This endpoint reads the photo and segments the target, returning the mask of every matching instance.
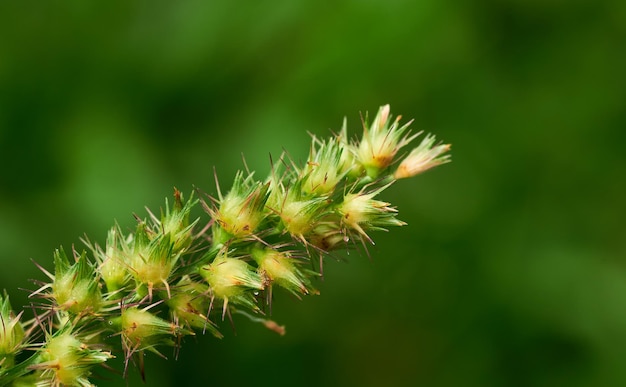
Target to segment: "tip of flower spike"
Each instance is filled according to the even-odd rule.
[[[419,134],[412,134],[409,128],[413,121],[410,121],[401,126],[399,122],[402,116],[398,116],[391,124],[389,123],[390,113],[389,105],[384,105],[379,110],[371,125],[368,126],[367,122],[363,121],[364,130],[362,138],[356,149],[356,156],[360,164],[370,178],[374,179],[379,177],[394,161],[395,157],[399,150],[411,142]]]
[[[402,161],[394,173],[394,178],[399,179],[411,177],[424,172],[432,168],[451,161],[450,155],[446,154],[451,148],[451,144],[441,144],[434,146],[435,140],[435,135],[427,135],[417,147],[411,151],[409,155]]]

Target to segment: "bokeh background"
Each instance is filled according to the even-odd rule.
[[[284,293],[276,297],[273,318],[288,326],[284,338],[245,320],[236,319],[236,336],[225,323],[223,341],[206,336],[187,341],[177,362],[147,359],[147,386],[322,386],[626,386],[626,152],[626,1],[486,0],[467,2],[425,0],[313,1],[110,1],[97,3],[77,1],[0,3],[0,287],[9,290],[14,306],[25,305],[29,278],[44,279],[30,259],[50,269],[53,249],[78,243],[84,233],[100,243],[115,219],[124,227],[133,226],[132,212],[145,216],[144,205],[157,209],[175,186],[188,193],[194,185],[214,194],[213,166],[226,187],[242,164],[241,153],[261,177],[269,172],[269,157],[287,149],[296,161],[306,158],[310,131],[321,136],[339,128],[345,115],[353,134],[360,133],[359,111],[374,113],[381,104],[391,103],[392,113],[415,119],[414,129],[431,132],[452,145],[453,162],[388,190],[383,198],[395,204],[409,226],[376,235],[371,259],[352,254],[346,263],[328,262],[320,296],[298,301]],[[103,372],[102,386],[125,385],[119,377]],[[129,386],[141,384],[137,373],[131,373]]]

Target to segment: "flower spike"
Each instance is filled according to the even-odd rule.
[[[340,130],[327,138],[313,136],[306,163],[297,163],[284,152],[266,180],[259,181],[248,167],[237,173],[228,194],[223,195],[216,177],[217,198],[204,194],[185,200],[178,189],[157,215],[149,210],[146,219],[134,216],[138,222],[134,230],[128,230],[117,223],[108,231],[103,247],[82,238],[89,251],[78,253],[73,247],[69,258],[61,247],[53,253],[54,270],[49,271],[37,264],[49,281],[35,281],[39,288],[30,294],[33,317],[24,322],[24,312],[14,313],[6,295],[0,297],[0,385],[55,387],[66,386],[93,386],[91,379],[93,368],[116,356],[124,360],[124,377],[130,364],[136,366],[144,377],[144,354],[149,352],[165,358],[162,347],[172,347],[176,358],[185,337],[208,332],[221,339],[219,324],[227,315],[233,324],[233,314],[242,315],[281,335],[285,335],[285,327],[270,319],[276,288],[283,288],[297,299],[319,294],[317,281],[323,274],[324,259],[342,259],[339,255],[352,249],[365,250],[373,243],[373,231],[404,225],[395,206],[381,198],[383,191],[399,179],[408,178],[450,161],[449,144],[435,144],[435,137],[429,134],[401,161],[398,153],[421,133],[413,134],[410,128],[412,121],[402,124],[400,115],[393,119],[389,105],[382,105],[371,122],[364,115],[362,138],[349,137],[346,118]],[[206,221],[194,216],[197,203],[209,215]]]

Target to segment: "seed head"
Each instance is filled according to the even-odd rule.
[[[419,146],[412,150],[408,156],[401,162],[394,174],[394,178],[398,179],[410,177],[414,176],[434,167],[451,161],[449,155],[442,155],[451,149],[449,144],[441,144],[434,146],[436,136],[428,134],[422,141]]]
[[[307,242],[323,252],[328,252],[336,249],[344,245],[347,239],[347,238],[340,225],[340,221],[330,220],[326,220],[320,222],[316,227],[311,230],[307,237]]]
[[[174,295],[166,301],[172,315],[173,321],[178,321],[178,323],[185,327],[199,329],[203,331],[209,330],[216,337],[221,338],[222,336],[206,314],[204,313],[208,313],[210,305],[209,292],[209,288],[206,284],[193,281],[188,276],[184,276],[181,280],[175,287]]]
[[[316,196],[312,197],[304,192],[302,186],[305,181],[300,179],[293,182],[289,189],[286,190],[280,185],[282,199],[281,200],[279,209],[275,210],[280,218],[281,227],[295,239],[301,242],[306,243],[305,236],[316,226],[327,211],[328,198]]]
[[[158,238],[163,235],[168,235],[173,244],[172,248],[174,253],[181,253],[187,250],[193,242],[193,229],[199,218],[190,223],[190,212],[193,207],[198,201],[191,198],[185,202],[182,194],[178,189],[174,189],[174,203],[171,209],[166,197],[165,210],[161,214],[160,220],[148,210],[152,221],[150,236],[151,235]]]
[[[253,179],[253,173],[244,178],[243,172],[239,171],[236,176],[232,188],[223,198],[220,194],[219,208],[210,210],[210,213],[217,222],[220,228],[226,232],[228,237],[244,238],[254,233],[266,216],[264,209],[268,196],[269,185],[258,182]],[[225,242],[223,235],[218,239],[218,242]]]
[[[99,349],[93,349],[87,344],[77,335],[72,332],[71,326],[66,325],[53,335],[47,335],[45,344],[39,350],[41,358],[41,362],[31,367],[39,374],[37,385],[52,386],[59,386],[63,385],[72,386],[92,386],[88,379],[91,367],[94,365],[103,363],[113,357],[110,353]]]
[[[2,374],[2,369],[10,368],[14,363],[14,358],[23,349],[24,330],[20,322],[21,313],[16,316],[12,310],[8,295],[5,292],[4,297],[0,296],[0,374]]]
[[[259,275],[248,263],[241,259],[228,257],[226,253],[222,253],[217,256],[212,263],[201,267],[199,272],[202,277],[209,283],[211,295],[224,301],[224,314],[229,302],[243,305],[255,310],[257,309],[251,290],[263,290],[263,284]]]
[[[375,196],[391,184],[388,184],[379,188],[372,192],[366,193],[362,191],[358,193],[349,193],[344,196],[343,201],[338,208],[338,212],[341,216],[341,223],[350,230],[353,230],[369,241],[373,242],[367,234],[365,230],[385,230],[385,226],[401,226],[406,224],[396,218],[397,210],[388,203],[374,199]]]
[[[133,242],[132,250],[127,252],[124,260],[128,266],[128,270],[134,279],[136,284],[137,295],[140,298],[147,295],[151,298],[153,289],[157,286],[163,285],[169,296],[170,292],[168,280],[182,252],[174,250],[175,241],[172,238],[171,234],[160,234],[157,236],[152,235],[147,227],[145,222],[141,221],[138,225]]]
[[[341,143],[335,139],[332,139],[327,142],[319,139],[313,136],[310,152],[306,167],[300,172],[302,181],[301,190],[306,194],[319,196],[323,196],[332,193],[344,176],[347,171],[343,166],[344,161],[342,157],[344,150]]]
[[[177,339],[186,335],[193,335],[194,332],[184,329],[173,322],[160,318],[148,310],[157,304],[153,304],[145,308],[141,309],[135,306],[127,307],[122,307],[120,316],[109,319],[109,325],[121,335],[123,347],[125,351],[127,360],[136,353],[140,353],[146,350],[150,351],[160,356],[163,356],[156,348],[161,345],[172,346],[176,344],[175,338]]]
[[[334,140],[338,143],[341,149],[340,164],[342,173],[352,178],[356,178],[361,176],[363,172],[362,167],[357,159],[358,147],[349,140],[347,129],[347,119],[344,117],[343,123],[340,132],[336,135]]]
[[[399,150],[413,140],[418,135],[411,135],[409,130],[410,122],[401,126],[399,125],[400,116],[390,125],[388,120],[390,108],[389,105],[384,105],[379,110],[371,125],[364,122],[364,128],[363,137],[359,145],[357,153],[358,159],[368,175],[373,179],[378,177],[393,161],[395,156]]]
[[[126,286],[130,282],[131,277],[128,271],[128,264],[124,261],[129,254],[132,248],[133,238],[132,234],[126,237],[122,234],[118,224],[109,230],[104,251],[98,245],[93,245],[92,250],[99,265],[99,272],[105,283],[107,290],[111,293]]]
[[[289,253],[280,251],[270,248],[255,248],[252,252],[252,256],[258,265],[258,271],[265,284],[270,286],[275,283],[283,287],[295,295],[314,293],[318,292],[312,288],[310,281],[296,265],[296,261]]]
[[[74,263],[70,264],[64,250],[61,248],[56,250],[54,254],[55,270],[54,279],[51,285],[51,295],[60,309],[68,312],[74,315],[81,315],[98,312],[103,302],[96,271],[92,264],[88,261],[84,250],[80,255],[74,250]]]

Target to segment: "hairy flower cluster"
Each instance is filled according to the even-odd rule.
[[[124,232],[117,224],[111,228],[103,246],[84,239],[87,251],[72,250],[70,256],[61,248],[54,253],[54,271],[42,269],[49,279],[31,294],[34,319],[25,322],[11,310],[8,296],[0,297],[0,385],[41,386],[90,386],[93,368],[116,356],[123,356],[127,367],[132,364],[142,368],[144,352],[148,351],[164,357],[162,347],[173,347],[176,355],[183,337],[208,332],[222,338],[217,324],[234,313],[242,314],[283,335],[285,329],[269,319],[275,288],[282,288],[296,297],[320,293],[313,284],[323,273],[323,262],[334,250],[365,247],[373,243],[370,232],[403,225],[394,206],[377,197],[396,180],[412,176],[449,161],[448,145],[435,145],[434,136],[428,136],[402,160],[399,152],[420,134],[410,133],[409,123],[400,125],[400,116],[392,121],[388,105],[381,107],[371,123],[365,122],[361,139],[348,139],[346,121],[337,135],[327,139],[313,138],[305,166],[282,156],[267,178],[258,180],[252,171],[238,172],[230,190],[224,196],[218,188],[217,198],[202,194],[185,200],[177,189],[172,203],[167,202],[159,217],[149,211],[145,219],[139,218],[134,232]],[[198,204],[208,215],[208,220],[192,219],[191,212]]]

